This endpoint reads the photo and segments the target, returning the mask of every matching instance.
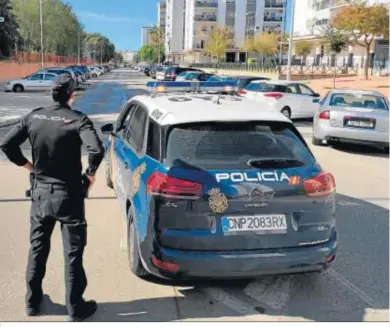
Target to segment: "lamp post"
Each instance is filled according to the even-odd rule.
[[[294,26],[294,22],[295,6],[295,0],[291,0],[292,10],[291,16],[290,29],[289,34],[290,32],[289,43],[288,57],[287,72],[287,80],[291,80],[291,70],[292,52],[292,43]]]
[[[42,4],[42,0],[40,0],[40,33],[41,51],[41,67],[43,70],[44,66],[44,59],[43,36],[43,21]]]

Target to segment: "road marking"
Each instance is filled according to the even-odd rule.
[[[143,312],[136,312],[124,313],[120,313],[116,315],[120,316],[131,316],[144,314],[148,313],[145,311],[141,311]]]
[[[360,299],[371,307],[374,308],[380,308],[381,306],[374,300],[363,291],[343,276],[335,271],[333,268],[329,268],[326,272],[344,286],[357,296]]]
[[[240,314],[244,316],[253,315],[257,315],[261,314],[248,304],[225,292],[218,288],[212,287],[201,288],[201,290],[203,293],[221,303]]]
[[[361,204],[355,202],[349,201],[337,201],[337,204],[343,206],[360,206]]]
[[[247,286],[244,290],[245,294],[266,305],[276,310],[284,308],[289,302],[291,293],[292,285],[292,276],[283,276],[275,277],[269,276],[271,277],[266,277],[260,280],[254,281],[247,285]]]

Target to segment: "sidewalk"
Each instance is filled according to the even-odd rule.
[[[353,77],[342,77],[336,78],[336,88],[349,89],[361,89],[366,90],[377,91],[383,94],[387,97],[389,97],[389,77],[385,77],[373,76],[368,80],[364,80],[363,76],[355,76]],[[325,78],[327,79],[305,80],[300,81],[306,83],[311,86],[310,87],[323,96],[330,90],[333,88],[333,78]]]

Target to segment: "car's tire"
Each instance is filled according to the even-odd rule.
[[[384,149],[384,153],[390,154],[389,153],[389,146],[386,146]]]
[[[114,188],[112,179],[111,174],[111,165],[109,163],[107,159],[106,160],[106,166],[105,170],[106,180],[106,184],[109,188],[113,189]]]
[[[316,146],[324,146],[323,142],[322,144],[322,139],[315,138],[313,135],[312,140],[312,144]]]
[[[135,230],[135,224],[133,214],[130,207],[128,215],[128,234],[127,238],[128,242],[128,256],[129,266],[132,273],[139,277],[143,277],[149,274],[145,269],[142,263],[139,252],[138,247],[138,239]]]
[[[13,92],[23,92],[24,90],[24,89],[23,85],[19,84],[17,84],[13,86]]]
[[[94,78],[97,78],[98,77],[97,74],[92,74],[93,79]]]
[[[291,110],[290,108],[286,106],[287,107],[282,108],[281,113],[289,119],[291,119]]]

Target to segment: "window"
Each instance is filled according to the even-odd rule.
[[[246,90],[254,92],[260,92],[265,86],[265,84],[263,83],[249,83],[245,88]]]
[[[297,85],[293,84],[289,85],[287,85],[286,88],[286,93],[300,94],[298,93],[300,93],[298,88]]]
[[[302,84],[299,84],[299,89],[300,87],[301,94],[306,95],[310,95],[311,97],[314,93],[311,89],[306,86]]]
[[[44,80],[53,80],[56,76],[57,75],[51,74],[45,74]]]
[[[30,78],[30,80],[42,80],[44,75],[42,74],[34,74],[36,75],[32,75]]]
[[[126,138],[131,146],[138,152],[141,151],[143,144],[145,127],[146,117],[147,119],[146,111],[141,106],[137,106],[135,112],[131,115],[129,123],[126,134]]]
[[[354,108],[379,109],[380,110],[388,110],[387,103],[384,98],[379,96],[367,94],[351,93],[337,93],[332,95],[330,101],[330,105],[333,106],[349,107],[348,109],[350,110]]]
[[[187,124],[174,126],[168,133],[166,152],[166,165],[173,167],[180,167],[191,166],[206,170],[215,169],[277,169],[308,166],[313,165],[315,161],[310,152],[291,124],[276,122],[257,122],[213,123],[203,123]],[[258,159],[256,167],[247,165],[249,159]],[[267,160],[261,161],[261,158],[282,158],[288,160],[271,161]]]
[[[160,159],[160,128],[158,124],[152,120],[150,120],[149,123],[148,133],[147,148],[147,155],[159,161]]]
[[[118,117],[116,124],[116,132],[123,130],[123,136],[125,139],[125,129],[127,129],[131,115],[131,114],[135,109],[137,106],[137,104],[135,103],[130,103],[132,104],[128,104],[123,107]]]

